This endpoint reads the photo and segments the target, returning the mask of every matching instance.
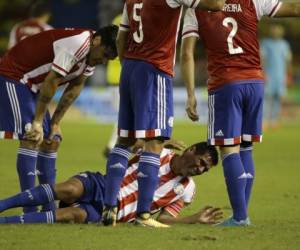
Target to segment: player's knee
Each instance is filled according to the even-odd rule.
[[[155,153],[160,154],[161,150],[162,150],[164,145],[164,140],[165,142],[164,138],[155,138],[151,139],[147,139],[145,145],[145,151]]]
[[[241,146],[240,144],[241,148],[248,148],[252,147],[253,143],[252,142],[242,141]]]
[[[239,153],[240,149],[240,145],[239,144],[237,145],[220,146],[220,151],[222,156],[227,155],[225,154]]]
[[[44,152],[50,153],[57,152],[60,145],[60,141],[47,140],[43,140],[42,144],[40,146],[40,150]]]
[[[39,146],[38,142],[26,140],[21,140],[20,143],[20,147],[33,150],[38,150]]]
[[[132,146],[136,143],[137,139],[135,138],[131,138],[119,137],[117,141],[117,144],[128,147],[128,148]]]

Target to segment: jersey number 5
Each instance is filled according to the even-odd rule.
[[[137,12],[139,9],[139,14],[143,6],[143,3],[135,3],[133,7],[133,20],[137,22],[138,22],[138,30],[133,33],[133,38],[136,43],[140,43],[142,42],[144,37],[143,31],[142,27],[143,28],[141,17]]]
[[[226,17],[223,21],[223,26],[227,27],[228,29],[230,23],[232,27],[231,33],[230,31],[228,38],[227,36],[227,40],[228,46],[229,54],[240,54],[244,52],[243,50],[244,49],[239,46],[238,46],[235,48],[233,44],[233,39],[236,34],[238,30],[238,25],[235,19],[231,17]]]

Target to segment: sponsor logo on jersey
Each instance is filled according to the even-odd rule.
[[[227,12],[242,12],[242,9],[240,4],[235,4],[231,3],[229,4],[225,4],[222,10],[222,11]]]
[[[176,194],[178,195],[182,195],[184,192],[184,187],[181,183],[177,183],[174,188],[175,189],[173,189]]]
[[[218,132],[214,135],[219,136],[224,136],[223,132],[224,131],[221,130],[217,131]]]

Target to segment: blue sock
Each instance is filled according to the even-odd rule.
[[[25,190],[33,188],[35,185],[35,175],[36,165],[37,155],[37,151],[20,147],[18,150],[17,161],[17,170],[19,177],[21,191],[25,191]],[[24,207],[23,210],[24,213],[34,212],[37,211],[37,207]]]
[[[16,195],[3,200],[0,200],[0,212],[10,208],[19,207],[29,206],[29,207],[46,204],[55,200],[56,196],[54,191],[51,185],[47,184],[43,184],[34,188],[26,190]]]
[[[146,212],[150,212],[151,206],[153,200],[153,196],[159,180],[158,175],[160,164],[160,155],[153,153],[143,152],[141,156],[139,161],[138,172],[137,177],[138,175],[138,188],[139,192],[138,196],[137,213],[138,214]]]
[[[240,155],[245,171],[247,175],[246,187],[245,192],[245,198],[247,206],[248,207],[249,202],[251,194],[254,178],[255,172],[254,163],[252,155],[252,146],[248,147],[241,147],[240,151]]]
[[[233,211],[233,218],[238,221],[247,219],[247,207],[245,197],[245,190],[246,186],[247,178],[239,153],[230,154],[224,155],[223,160],[223,167],[227,190]]]
[[[0,224],[21,224],[44,223],[53,224],[56,220],[56,216],[55,211],[49,211],[47,212],[37,212],[29,213],[19,216],[14,216],[0,217]]]
[[[117,197],[122,181],[127,169],[128,165],[128,160],[131,154],[131,153],[127,147],[120,145],[116,145],[112,150],[109,156],[106,167],[106,178],[105,195],[104,204],[107,206],[116,206],[117,204]]]
[[[53,185],[55,184],[56,174],[55,164],[56,164],[57,153],[56,152],[50,153],[43,152],[39,152],[38,155],[36,168],[39,182],[39,184],[48,184]],[[54,201],[47,204],[43,205],[42,210],[43,211],[55,210],[56,208],[55,202]]]

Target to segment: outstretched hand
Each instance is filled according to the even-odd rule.
[[[197,121],[199,120],[199,116],[197,112],[197,103],[195,95],[191,95],[193,96],[189,96],[186,103],[186,111],[189,118],[193,121]]]
[[[195,216],[196,223],[207,224],[215,224],[220,222],[220,221],[223,217],[223,211],[219,208],[215,208],[211,206],[206,206],[193,216]]]

